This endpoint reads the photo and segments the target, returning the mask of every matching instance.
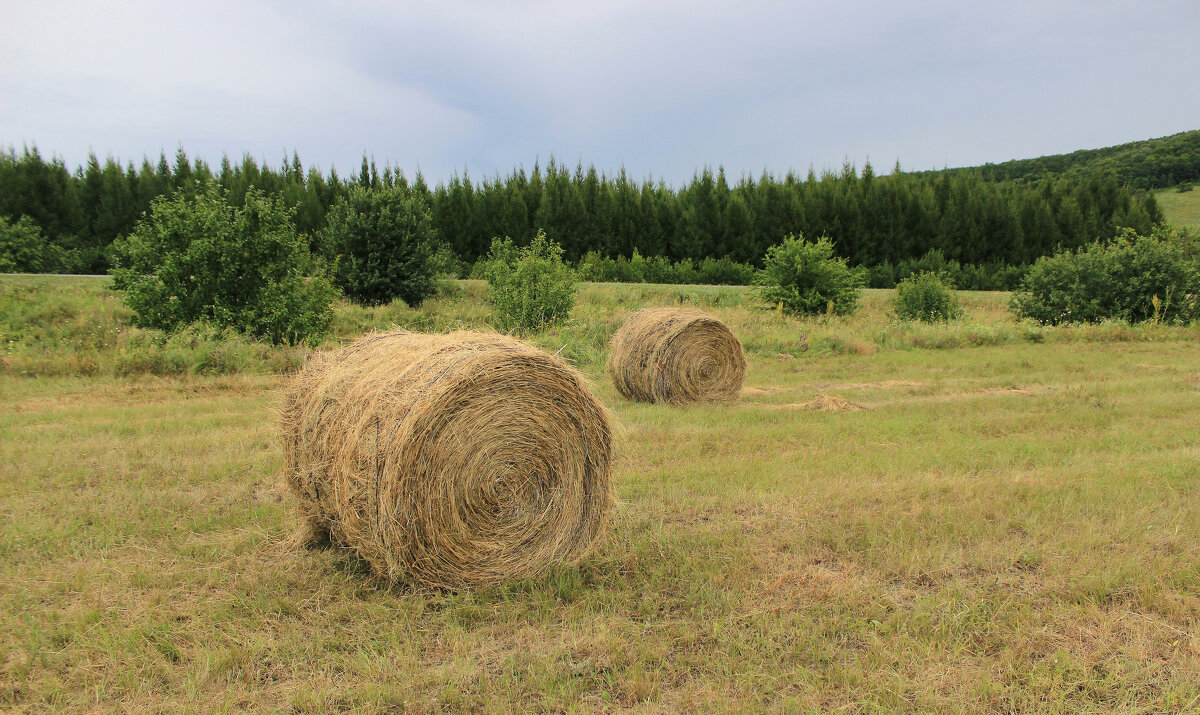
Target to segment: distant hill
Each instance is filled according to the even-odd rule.
[[[1182,183],[1200,181],[1200,129],[1163,137],[1098,149],[1080,150],[1071,153],[1008,161],[1000,163],[949,170],[953,172],[977,172],[990,181],[1019,180],[1035,180],[1051,176],[1062,175],[1066,176],[1110,172],[1116,175],[1119,182],[1133,188],[1146,189],[1167,187]]]

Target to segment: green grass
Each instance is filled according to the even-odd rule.
[[[964,318],[941,327],[896,320],[891,316],[892,290],[866,290],[855,316],[795,318],[768,308],[747,287],[584,283],[568,324],[530,339],[582,366],[602,365],[609,338],[631,313],[646,305],[687,305],[709,310],[730,324],[750,353],[799,356],[828,353],[861,353],[897,349],[936,349],[1029,342],[1200,340],[1200,329],[1115,323],[1047,328],[1015,321],[1007,309],[1008,293],[959,291],[965,312]],[[129,310],[121,305],[103,277],[0,277],[0,375],[109,377],[260,374],[285,374],[300,367],[309,349],[302,347],[275,347],[199,324],[173,335],[131,327]],[[443,281],[437,295],[415,310],[400,302],[370,309],[344,302],[337,303],[330,335],[321,347],[338,347],[371,330],[401,328],[432,333],[457,329],[489,329],[490,307],[483,301],[486,286],[482,281]]]
[[[101,339],[93,373],[22,374],[14,365],[60,365],[14,342],[0,377],[0,706],[11,711],[324,712],[763,712],[1200,712],[1200,360],[1195,329],[1114,325],[1043,330],[1012,323],[1002,294],[963,294],[967,319],[941,327],[896,323],[887,318],[887,292],[869,292],[855,318],[797,320],[755,307],[742,289],[653,286],[585,285],[572,324],[537,341],[573,354],[622,426],[616,482],[622,503],[604,542],[579,565],[489,590],[453,594],[388,588],[344,552],[294,550],[287,545],[295,505],[278,488],[281,460],[274,414],[286,377],[270,362],[289,352],[271,348],[231,374],[120,372]],[[743,400],[729,406],[673,408],[623,402],[602,375],[603,340],[625,315],[646,304],[700,304],[725,319],[747,344],[749,372]],[[80,336],[129,331],[106,297],[76,280],[25,298],[32,304],[77,305],[74,313],[35,319],[36,305],[22,307],[37,341],[60,335],[63,354],[84,354]],[[339,309],[339,336],[392,321],[431,329],[481,325],[487,314],[476,283],[456,286],[422,311]]]
[[[1156,190],[1155,195],[1159,205],[1168,221],[1176,226],[1200,230],[1200,190],[1195,189],[1181,193],[1175,188]]]

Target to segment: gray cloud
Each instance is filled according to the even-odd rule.
[[[0,143],[33,142],[75,164],[90,150],[129,159],[183,147],[211,161],[246,151],[273,162],[295,148],[306,162],[353,172],[363,152],[439,180],[468,166],[473,175],[502,173],[553,153],[560,159],[682,182],[701,166],[722,164],[730,174],[837,168],[844,158],[888,169],[897,158],[908,169],[971,164],[1100,146],[1197,128],[1200,106],[1191,69],[1199,65],[1200,13],[1191,2],[1008,2],[977,6],[959,2],[660,2],[558,3],[544,2],[254,2],[213,4],[46,2],[5,8],[0,49]]]

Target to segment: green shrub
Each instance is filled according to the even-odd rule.
[[[885,260],[884,262],[869,267],[867,277],[867,287],[878,289],[883,289],[894,288],[896,284],[896,280],[895,276],[896,270],[894,265]]]
[[[432,271],[432,275],[436,278],[447,279],[457,279],[464,276],[467,272],[466,267],[447,243],[441,242],[430,258]]]
[[[0,215],[0,273],[45,273],[72,272],[77,270],[80,260],[77,251],[66,249],[49,241],[43,234],[39,226],[27,216],[21,216],[14,222]]]
[[[439,243],[429,210],[420,196],[403,188],[373,189],[356,186],[328,214],[326,227],[321,231],[319,243],[323,252],[332,265],[336,282],[348,298],[365,305],[387,304],[398,297],[414,308],[435,292],[434,272],[445,267],[433,259]]]
[[[643,280],[648,283],[670,284],[679,282],[675,264],[665,257],[656,256],[644,259]]]
[[[483,256],[476,260],[471,266],[469,271],[467,271],[467,278],[473,280],[486,280],[486,275],[487,257]]]
[[[622,255],[617,257],[611,265],[612,274],[612,281],[626,283],[640,283],[644,281],[644,275],[643,273],[645,266],[644,260],[635,252],[633,257],[638,260],[636,263]]]
[[[685,284],[747,285],[753,283],[755,272],[753,266],[736,262],[727,257],[717,258],[706,258],[697,266],[689,257],[674,263],[663,256],[644,257],[634,248],[632,258],[620,256],[614,259],[602,256],[597,252],[591,250],[580,259],[577,268],[580,279],[585,281],[602,282]]]
[[[1188,322],[1200,316],[1200,268],[1197,264],[1195,238],[1188,234],[1159,229],[1151,236],[1143,236],[1123,228],[1112,242],[1098,242],[1074,252],[1068,250],[1054,256],[1041,258],[1032,266],[1012,298],[1011,307],[1015,314],[1045,324],[1076,323],[1096,323],[1108,318],[1135,322],[1150,320],[1169,322]]]
[[[171,330],[200,320],[207,321],[277,343],[311,341],[326,333],[337,291],[311,259],[304,241],[296,234],[288,211],[280,200],[255,191],[247,192],[243,207],[233,207],[216,188],[188,197],[180,194],[155,200],[148,214],[129,235],[114,243],[113,287],[121,292],[121,299],[134,313],[132,322],[139,327]]]
[[[494,239],[483,273],[490,287],[489,300],[494,305],[497,327],[505,330],[536,331],[564,322],[574,304],[578,279],[575,271],[562,260],[563,250],[560,245],[548,239],[540,230],[528,247],[517,248],[509,238]]]
[[[727,257],[715,258],[708,257],[702,260],[697,269],[700,283],[714,285],[752,285],[755,278],[755,269],[749,265],[736,262]]]
[[[700,282],[699,272],[691,258],[685,258],[673,264],[672,263],[668,279],[662,282],[676,284],[696,284]]]
[[[960,265],[958,261],[952,259],[948,260],[940,249],[935,248],[928,251],[918,258],[905,259],[898,262],[895,272],[895,279],[897,283],[913,275],[929,272],[952,276],[958,272]]]
[[[591,282],[602,282],[605,280],[606,268],[605,264],[609,259],[605,258],[595,251],[588,251],[580,260],[577,265],[577,275],[580,280]]]
[[[1028,269],[1028,266],[997,263],[973,264],[964,264],[958,267],[957,262],[952,262],[956,269],[947,271],[946,275],[953,279],[955,287],[962,290],[977,290],[998,291],[1015,289],[1020,283]]]
[[[938,273],[957,288],[963,290],[1015,290],[1027,270],[1026,266],[993,262],[980,264],[960,264],[958,260],[948,259],[939,249],[932,249],[918,258],[901,260],[894,265],[887,261],[870,267],[868,271],[868,285],[872,288],[892,288],[905,279],[924,272]]]
[[[653,282],[659,267],[655,262],[655,258],[647,258],[641,255],[639,251],[635,248],[629,261],[629,271],[632,277],[639,283]]]
[[[834,257],[834,248],[830,239],[823,237],[814,242],[807,241],[800,235],[788,235],[782,243],[769,248],[764,259],[764,267],[758,274],[757,279],[763,299],[770,303],[781,305],[786,312],[804,314],[831,312],[843,315],[852,313],[856,309],[861,287],[865,284],[864,270],[850,268],[844,259]]]
[[[926,322],[946,321],[960,317],[963,311],[952,290],[953,284],[942,274],[931,272],[924,272],[908,277],[897,284],[893,301],[896,316],[904,320],[916,320]]]

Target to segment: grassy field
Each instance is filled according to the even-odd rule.
[[[1174,188],[1169,188],[1156,191],[1156,198],[1168,221],[1179,226],[1200,230],[1200,189],[1181,193]]]
[[[204,334],[169,339],[133,328],[98,280],[0,278],[0,524],[0,709],[17,712],[681,712],[1200,712],[1200,330],[1159,326],[1036,327],[1012,322],[1002,294],[965,294],[968,317],[948,326],[918,326],[889,319],[886,291],[868,292],[861,314],[849,319],[793,319],[758,307],[744,288],[585,285],[571,325],[535,340],[576,360],[622,425],[617,481],[621,504],[604,543],[578,566],[480,592],[442,593],[387,587],[344,552],[289,549],[294,504],[278,488],[281,459],[274,420],[281,387],[304,353]],[[624,403],[603,377],[603,346],[617,325],[637,307],[680,303],[701,306],[727,321],[746,345],[750,367],[743,400],[729,406],[675,408]],[[488,316],[478,283],[456,283],[420,310],[338,308],[339,338],[395,323],[427,329],[482,325]]]

